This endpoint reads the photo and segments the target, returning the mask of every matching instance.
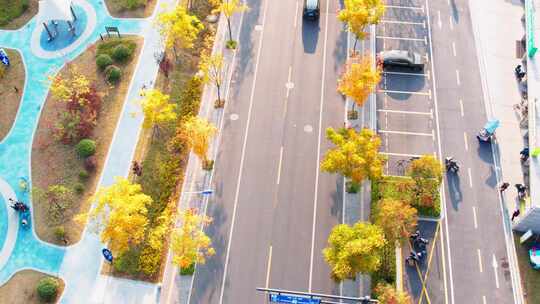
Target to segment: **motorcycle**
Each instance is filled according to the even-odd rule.
[[[522,65],[520,64],[521,65],[517,65],[514,71],[515,76],[518,81],[521,81],[526,74],[526,72],[522,69]]]
[[[451,172],[456,173],[459,171],[459,166],[456,160],[451,157],[447,157],[445,160],[445,164],[447,172]]]
[[[411,251],[409,256],[405,259],[405,261],[409,266],[413,266],[418,263],[421,263],[424,259],[427,254],[428,253],[424,250],[417,252],[413,250],[414,251]]]

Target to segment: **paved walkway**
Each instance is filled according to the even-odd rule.
[[[22,28],[15,31],[0,31],[0,47],[17,49],[21,53],[27,72],[25,87],[19,112],[11,131],[0,144],[0,175],[9,185],[3,188],[18,189],[19,177],[30,177],[30,154],[34,129],[37,124],[41,108],[48,93],[48,87],[45,81],[47,75],[59,71],[65,62],[73,59],[83,52],[87,46],[99,39],[99,33],[104,31],[104,26],[117,26],[122,34],[136,34],[145,37],[144,44],[113,139],[101,178],[99,187],[111,185],[115,176],[127,176],[143,120],[142,116],[133,117],[130,113],[139,112],[137,104],[133,102],[139,98],[139,91],[144,83],[148,87],[154,80],[157,75],[158,68],[153,54],[161,49],[159,35],[153,27],[151,18],[145,19],[122,19],[112,18],[106,10],[103,1],[97,0],[86,1],[74,0],[75,4],[89,10],[89,31],[84,32],[72,46],[54,54],[44,52],[35,41],[28,43],[28,39],[39,39],[39,35],[33,33],[41,26],[36,25],[35,18]],[[19,229],[17,238],[7,237],[9,244],[3,247],[0,253],[0,261],[7,259],[6,265],[0,265],[0,284],[5,283],[14,273],[23,269],[33,269],[62,277],[66,283],[66,288],[61,298],[61,303],[156,303],[156,285],[100,275],[102,258],[100,252],[101,248],[105,247],[94,233],[86,230],[80,242],[72,246],[65,248],[45,243],[39,240],[33,230]],[[172,7],[176,0],[159,0],[156,6],[158,10],[164,3]],[[17,198],[28,201],[27,194],[16,191]],[[4,249],[12,247],[14,241],[13,252]]]

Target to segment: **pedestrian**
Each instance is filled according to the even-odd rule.
[[[133,172],[135,175],[140,177],[142,174],[142,169],[138,163],[137,161],[133,161],[132,164],[132,168]]]
[[[525,192],[526,190],[526,189],[525,185],[518,183],[519,184],[515,184],[516,189],[519,195],[520,192],[521,193]]]
[[[524,149],[520,151],[520,160],[523,162],[527,161],[529,157],[529,148],[528,147],[524,148]]]
[[[519,208],[515,210],[512,215],[511,220],[512,222],[514,219],[514,218],[518,217],[520,213],[520,209]]]
[[[15,86],[13,87],[16,94],[20,93],[19,92],[19,90],[17,86]]]
[[[499,188],[501,193],[502,193],[511,185],[507,182],[503,182]]]

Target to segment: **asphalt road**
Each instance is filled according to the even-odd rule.
[[[434,153],[443,157],[454,156],[460,163],[461,169],[458,175],[450,175],[445,178],[445,189],[446,213],[441,223],[442,246],[435,246],[441,253],[441,259],[437,259],[436,274],[428,278],[427,287],[430,293],[440,293],[430,297],[431,301],[424,297],[420,303],[513,303],[514,299],[503,226],[503,216],[498,195],[493,155],[489,144],[479,145],[475,136],[487,120],[476,49],[467,0],[386,0],[387,10],[385,20],[378,28],[377,50],[408,49],[427,56],[428,62],[423,75],[385,74],[378,95],[378,130],[383,140],[383,152],[389,155],[387,174],[402,174],[409,158],[419,154]],[[411,284],[419,289],[423,288],[422,284]],[[418,290],[412,290],[412,294],[419,295]]]
[[[330,230],[341,218],[341,179],[337,176],[318,172],[318,163],[327,147],[323,132],[328,126],[339,127],[343,125],[345,101],[336,93],[336,81],[346,57],[346,37],[335,15],[338,9],[337,1],[321,1],[321,16],[319,22],[304,22],[301,15],[302,1],[248,1],[250,10],[245,13],[241,29],[238,55],[230,93],[220,149],[215,168],[215,194],[210,200],[207,214],[215,219],[207,230],[214,243],[217,255],[209,259],[206,264],[197,267],[189,303],[264,303],[266,297],[256,291],[256,287],[265,287],[338,294],[340,289],[331,279],[321,253]]]

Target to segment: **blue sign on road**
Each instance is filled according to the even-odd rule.
[[[4,49],[0,49],[0,60],[4,65],[9,66],[10,64],[9,58],[7,54]]]
[[[269,296],[270,302],[283,303],[304,304],[320,304],[322,300],[318,299],[315,299],[306,297],[298,296],[285,295],[275,294],[270,294]]]

